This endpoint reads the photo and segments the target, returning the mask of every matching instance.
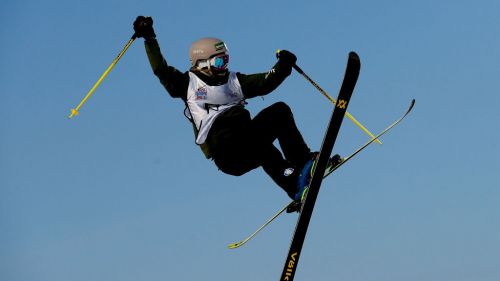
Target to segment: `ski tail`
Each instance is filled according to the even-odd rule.
[[[263,229],[273,221],[281,214],[291,205],[292,205],[294,201],[292,201],[282,208],[265,223],[249,236],[241,241],[229,244],[228,247],[230,249],[235,249],[240,247],[245,244],[261,231]]]

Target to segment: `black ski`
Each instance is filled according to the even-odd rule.
[[[310,183],[308,191],[300,212],[295,231],[282,273],[280,281],[292,281],[294,278],[300,255],[314,207],[328,162],[329,157],[332,153],[335,142],[350,100],[352,94],[358,78],[360,69],[360,61],[359,57],[354,51],[349,54],[347,66],[344,78],[337,101],[336,105],[334,109],[326,132],[324,137],[323,142],[313,175]]]

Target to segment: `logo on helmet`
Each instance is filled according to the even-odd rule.
[[[219,50],[227,49],[227,48],[224,42],[219,42],[214,45],[216,51],[221,51]]]

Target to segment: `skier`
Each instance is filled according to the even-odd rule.
[[[215,38],[203,38],[193,43],[189,52],[191,67],[188,72],[182,72],[167,64],[161,52],[153,27],[153,21],[151,17],[138,16],[133,25],[136,37],[145,38],[145,49],[153,71],[170,95],[183,100],[186,106],[184,113],[191,122],[195,132],[195,142],[200,146],[206,157],[213,160],[218,168],[224,173],[236,176],[242,175],[260,166],[292,199],[299,201],[310,179],[312,167],[318,153],[312,152],[305,142],[295,123],[293,115],[288,105],[283,102],[278,102],[264,109],[253,118],[245,107],[246,99],[269,94],[279,86],[291,72],[297,58],[293,53],[283,50],[277,53],[277,62],[268,73],[244,74],[228,70],[229,56],[227,46],[222,40]],[[281,151],[272,144],[276,139],[280,142]],[[340,161],[340,157],[336,154],[333,161]]]

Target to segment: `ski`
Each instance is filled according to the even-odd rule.
[[[332,113],[330,121],[326,131],[315,168],[310,182],[308,191],[303,200],[299,216],[284,267],[281,275],[280,280],[285,281],[292,281],[294,278],[301,252],[315,204],[321,185],[325,171],[344,117],[358,78],[361,65],[359,57],[355,52],[350,52],[345,74],[337,100],[337,102]]]
[[[228,247],[230,249],[235,249],[240,247],[245,244],[255,236],[263,229],[267,226],[272,222],[280,215],[290,206],[295,202],[291,201],[282,208],[265,223],[249,236],[246,238],[238,242],[229,244]]]
[[[397,125],[402,122],[405,118],[412,110],[415,104],[415,98],[411,102],[409,107],[405,113],[400,117],[380,132],[372,139],[368,141],[353,152],[348,156],[344,158],[342,162],[335,166],[330,168],[327,168],[324,175],[324,179],[347,162],[371,144],[384,135],[390,130]],[[289,202],[253,233],[244,239],[238,242],[229,244],[228,247],[230,249],[235,249],[240,247],[245,244],[255,236],[272,222],[295,202],[294,200]]]

